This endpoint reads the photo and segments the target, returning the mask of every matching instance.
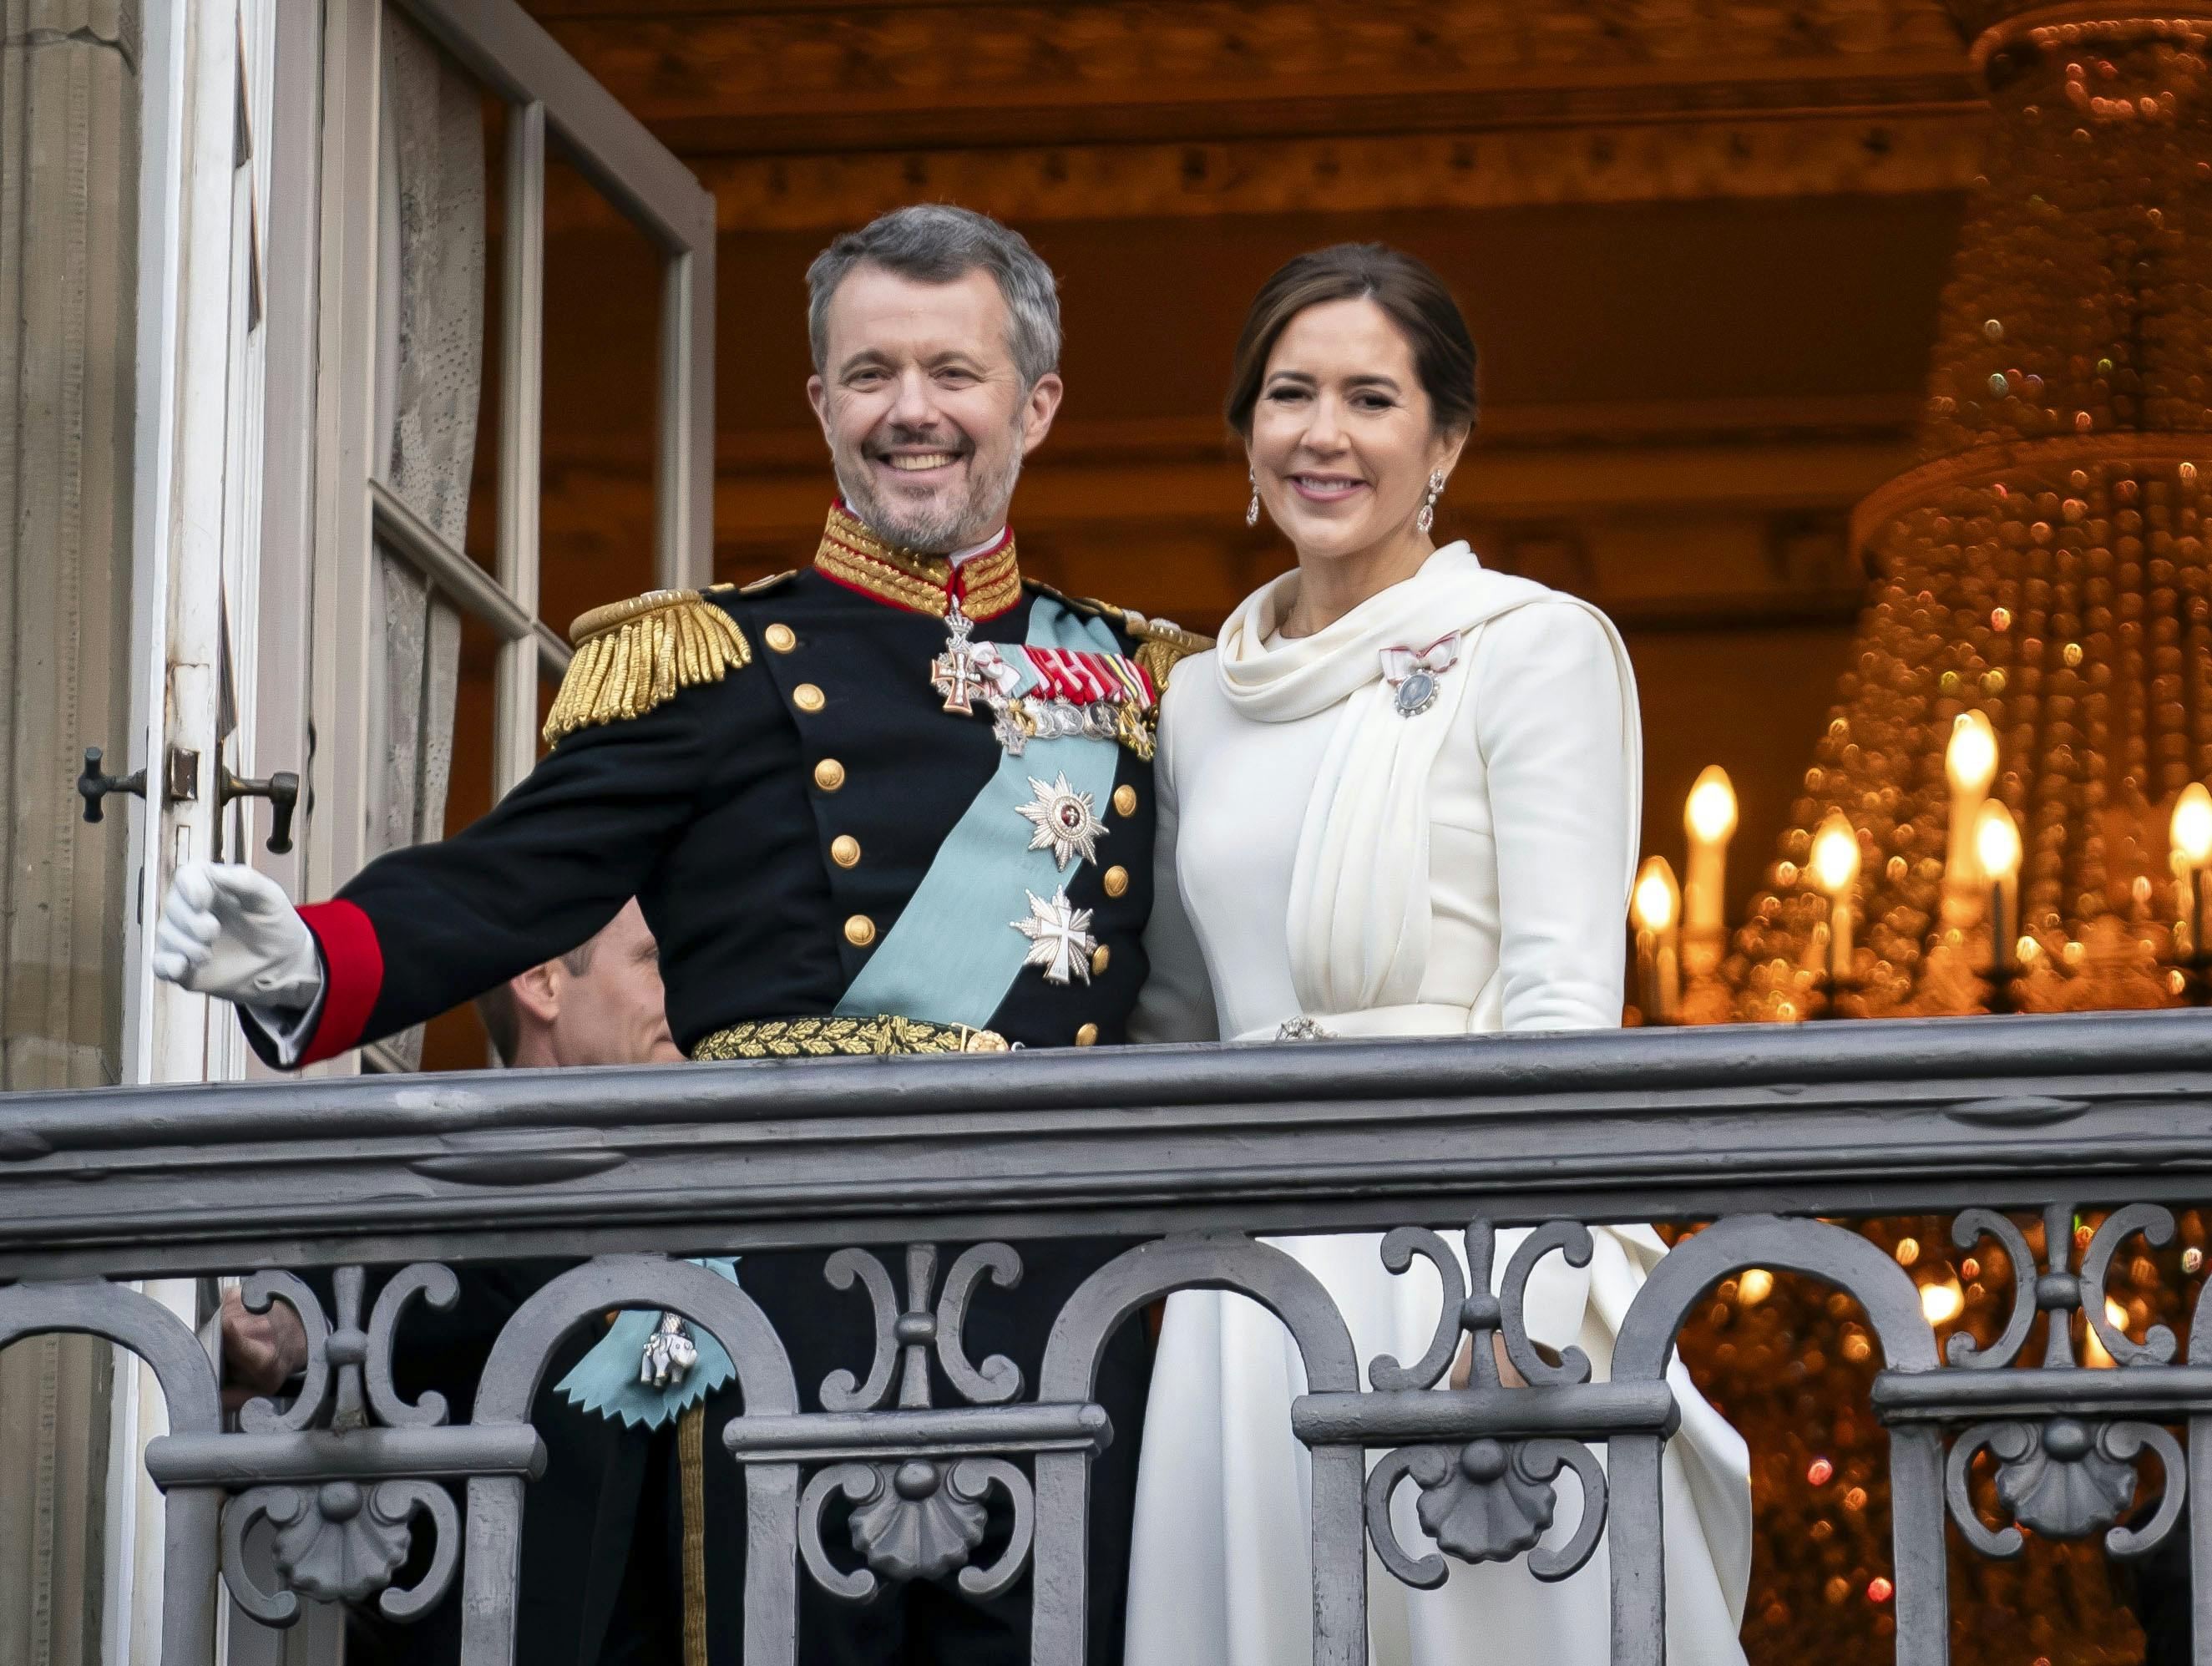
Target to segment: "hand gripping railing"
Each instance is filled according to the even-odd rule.
[[[1792,1270],[1834,1285],[1863,1307],[1886,1361],[1872,1395],[1889,1432],[1899,1662],[1929,1666],[1947,1658],[1946,1516],[1982,1554],[2016,1554],[2022,1528],[2134,1556],[2185,1530],[2203,1563],[2212,1528],[2212,1326],[2128,1337],[2105,1316],[2105,1279],[2123,1243],[2172,1237],[2171,1204],[2212,1195],[2212,1028],[2195,1013],[532,1073],[15,1095],[0,1106],[1,1342],[55,1329],[106,1335],[152,1364],[170,1415],[146,1462],[167,1497],[164,1659],[209,1661],[216,1569],[248,1614],[283,1624],[306,1595],[416,1616],[458,1583],[469,1661],[512,1658],[521,1516],[544,1455],[527,1418],[549,1358],[565,1333],[611,1306],[669,1309],[725,1345],[744,1402],[715,1455],[747,1491],[744,1633],[748,1666],[794,1662],[800,1581],[858,1602],[912,1578],[946,1578],[983,1595],[1031,1575],[1034,1661],[1076,1666],[1088,1604],[1085,1523],[1091,1467],[1116,1433],[1096,1393],[1107,1340],[1147,1303],[1180,1288],[1239,1291],[1280,1318],[1304,1361],[1290,1428],[1311,1452],[1314,1659],[1348,1666],[1365,1657],[1368,1544],[1393,1579],[1433,1587],[1457,1564],[1525,1557],[1537,1578],[1565,1578],[1607,1544],[1615,1660],[1657,1666],[1666,1639],[1661,1453],[1680,1416],[1667,1377],[1676,1333],[1707,1292],[1743,1268]],[[183,1271],[248,1271],[247,1305],[297,1310],[311,1359],[289,1409],[255,1402],[225,1431],[208,1357],[184,1323],[121,1280]],[[453,1299],[451,1263],[550,1254],[580,1259],[506,1322],[469,1411],[398,1395],[392,1368],[416,1304]],[[1544,1256],[1587,1261],[1595,1223],[1717,1219],[1661,1261],[1620,1322],[1608,1381],[1574,1349],[1549,1359],[1529,1341],[1523,1293]],[[821,1297],[873,1315],[874,1349],[817,1384],[796,1383],[785,1345],[744,1288],[673,1256],[902,1242],[903,1284],[871,1252],[832,1255]],[[1443,1292],[1433,1335],[1419,1359],[1360,1359],[1324,1286],[1260,1233],[1376,1231],[1389,1272],[1429,1262]],[[1839,1218],[1942,1212],[1961,1250],[1994,1239],[2015,1269],[2014,1310],[1987,1349],[1955,1336],[1943,1361],[1910,1274]],[[969,1356],[969,1316],[1022,1274],[1014,1240],[1133,1238],[1058,1306],[1033,1387],[1007,1358]],[[1967,1482],[1985,1451],[2008,1524],[1983,1520]],[[2078,1309],[2115,1365],[2083,1368],[2064,1321]],[[2136,1462],[2152,1453],[2167,1476],[2158,1508],[2138,1510]],[[276,1585],[256,1584],[242,1546],[269,1523]],[[404,1589],[393,1583],[423,1526],[434,1536],[427,1572]],[[1571,1530],[1556,1523],[1558,1479],[1571,1470],[1582,1500]],[[1535,1225],[1495,1280],[1498,1228]],[[984,1560],[982,1523],[993,1495],[1011,1529]],[[2040,1364],[2017,1365],[2038,1314],[2052,1315]],[[2075,1211],[2108,1211],[2076,1258]],[[1393,1500],[1409,1500],[1425,1541],[1407,1542]],[[406,1263],[371,1299],[362,1267]],[[2212,1663],[2212,1617],[2199,1612],[2197,1659]],[[2043,1268],[2016,1217],[2044,1220]],[[329,1269],[325,1299],[288,1269]],[[962,1404],[933,1404],[932,1363]]]

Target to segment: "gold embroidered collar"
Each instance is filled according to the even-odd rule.
[[[816,569],[832,581],[889,605],[938,617],[946,617],[957,582],[963,608],[971,620],[988,620],[1012,609],[1022,597],[1014,536],[1007,532],[998,545],[961,563],[957,571],[946,557],[915,553],[884,543],[849,513],[841,502],[833,503],[815,562]]]

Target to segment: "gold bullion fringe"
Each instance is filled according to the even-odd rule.
[[[682,1517],[682,1576],[684,1596],[684,1666],[708,1666],[703,1459],[703,1402],[691,1405],[678,1415],[678,1438]]]
[[[1121,702],[1115,710],[1115,739],[1141,761],[1150,763],[1154,759],[1157,749],[1158,705],[1142,708],[1133,701]],[[1160,681],[1155,673],[1155,687],[1160,686]]]
[[[549,745],[584,727],[637,717],[665,703],[683,688],[722,680],[728,671],[750,665],[752,651],[741,629],[729,613],[694,590],[660,590],[587,612],[576,621],[570,632],[577,648],[545,723],[543,735]]]
[[[1213,648],[1213,639],[1163,621],[1156,621],[1123,609],[1121,620],[1127,631],[1139,641],[1133,658],[1152,678],[1156,690],[1164,694],[1174,668],[1183,658]]]
[[[714,1032],[694,1045],[690,1056],[696,1061],[927,1053],[993,1052],[1008,1050],[1005,1040],[991,1031],[889,1015],[872,1017],[825,1017],[748,1021]]]

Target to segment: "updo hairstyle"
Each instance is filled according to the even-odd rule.
[[[1431,402],[1435,431],[1444,435],[1472,430],[1476,422],[1478,353],[1458,305],[1438,274],[1419,258],[1380,243],[1346,243],[1300,254],[1267,279],[1252,303],[1235,350],[1224,412],[1231,427],[1249,441],[1267,363],[1278,341],[1294,317],[1313,306],[1341,300],[1369,298],[1389,316],[1410,344],[1418,376]]]

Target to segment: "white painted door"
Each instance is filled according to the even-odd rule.
[[[124,1079],[142,1085],[224,1079],[240,1073],[240,1049],[206,1001],[153,979],[147,942],[169,879],[179,862],[222,854],[216,794],[224,765],[251,760],[260,742],[252,696],[264,361],[260,239],[270,160],[254,139],[273,71],[274,0],[188,0],[147,11],[141,181],[137,422],[131,736],[113,751],[143,771],[139,797],[107,796],[105,807],[131,814],[134,903],[128,926],[124,992]],[[159,1390],[136,1359],[118,1359],[107,1507],[103,1654],[112,1663],[155,1661],[162,1549],[159,1498],[143,1474],[143,1444],[166,1428]],[[189,1280],[149,1282],[146,1291],[196,1324],[210,1310],[211,1287]]]
[[[703,585],[712,571],[714,205],[690,174],[510,0],[175,0],[145,9],[131,733],[109,737],[107,770],[143,769],[143,796],[108,795],[106,810],[130,817],[133,897],[124,977],[124,1079],[143,1085],[229,1079],[255,1069],[229,1009],[152,978],[149,930],[179,864],[208,858],[254,863],[299,897],[328,895],[381,847],[374,822],[389,739],[390,611],[374,604],[394,575],[499,642],[494,784],[503,792],[532,764],[543,684],[566,665],[567,644],[538,615],[537,525],[547,146],[653,242],[662,263],[655,570],[663,584]],[[495,550],[481,559],[409,492],[391,377],[404,380],[408,337],[392,325],[406,271],[391,228],[395,161],[410,137],[390,115],[385,71],[403,46],[417,71],[432,52],[498,108],[503,204],[495,331],[474,346],[499,371]],[[156,1666],[161,1547],[159,1497],[143,1478],[143,1448],[164,1428],[160,1394],[135,1360],[118,1360],[106,1512],[104,1654],[111,1666]],[[231,1663],[337,1658],[337,1617],[323,1610],[283,1643],[229,1611],[222,1649]],[[166,1280],[144,1287],[204,1329],[217,1296],[213,1281]],[[272,848],[274,802],[234,789],[297,776],[289,848]]]

